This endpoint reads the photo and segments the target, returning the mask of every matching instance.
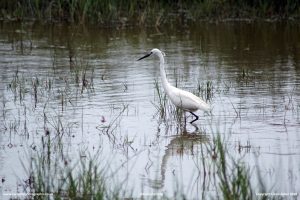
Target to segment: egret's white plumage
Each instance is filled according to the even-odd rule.
[[[198,110],[208,111],[210,110],[210,106],[204,101],[202,99],[191,93],[177,88],[173,86],[168,82],[165,71],[164,66],[164,54],[158,49],[154,48],[146,55],[137,60],[139,60],[143,59],[153,54],[157,56],[160,60],[160,71],[162,82],[162,83],[164,90],[171,101],[175,106],[179,107],[184,110],[190,112],[197,118],[191,122],[191,123],[197,120],[198,116],[193,113],[194,112]]]

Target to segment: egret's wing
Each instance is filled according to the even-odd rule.
[[[189,92],[182,90],[180,90],[181,95],[185,96],[183,97],[190,100],[188,101],[191,102],[196,105],[197,105],[198,109],[204,110],[205,111],[209,111],[210,109],[210,105],[203,100],[197,96]]]
[[[208,104],[200,98],[195,95],[191,93],[177,88],[172,86],[172,89],[170,94],[169,95],[170,98],[173,104],[175,104],[175,105],[183,108],[184,109],[192,111],[192,110],[196,110],[200,109],[205,111],[209,111],[210,109],[210,105]]]

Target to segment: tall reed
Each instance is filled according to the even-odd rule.
[[[73,0],[54,0],[50,1],[34,0],[21,1],[15,0],[2,0],[0,3],[1,12],[0,17],[6,19],[24,20],[30,18],[49,21],[62,21],[84,23],[91,23],[108,25],[141,24],[145,24],[155,26],[165,23],[175,22],[184,23],[188,20],[193,21],[200,19],[207,18],[221,19],[228,18],[248,18],[267,17],[280,18],[299,17],[300,11],[300,3],[296,0],[283,1],[257,0],[253,1],[245,0],[230,1],[218,0],[197,0],[173,1],[169,0],[159,1],[154,1],[146,0],[142,1],[134,0]]]

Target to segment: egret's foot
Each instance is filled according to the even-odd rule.
[[[190,112],[194,117],[195,115],[195,119],[190,122],[191,123],[192,123],[198,120],[199,118],[197,115],[192,112]]]

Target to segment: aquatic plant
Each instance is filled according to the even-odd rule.
[[[165,122],[166,124],[170,124],[168,123],[174,121],[177,123],[183,128],[186,124],[186,122],[185,111],[173,105],[168,99],[166,93],[161,90],[160,85],[156,79],[154,85],[155,90],[154,97],[155,98],[152,102],[157,111],[157,114],[159,114],[159,120],[161,120]]]
[[[219,183],[218,188],[222,195],[222,199],[253,199],[253,189],[250,180],[250,175],[249,170],[244,163],[240,160],[228,160],[229,155],[219,133],[214,140],[214,147],[213,152],[214,164],[216,165],[217,173],[220,182]]]
[[[20,20],[33,19],[62,22],[62,21],[82,23],[94,23],[108,26],[132,24],[150,24],[153,26],[158,26],[163,23],[177,22],[176,23],[186,24],[188,20],[193,21],[205,18],[215,19],[234,18],[248,18],[265,17],[286,18],[299,16],[300,10],[299,8],[300,4],[298,0],[280,1],[271,1],[267,0],[255,1],[241,0],[237,1],[209,0],[204,0],[200,1],[196,0],[174,1],[167,0],[163,1],[153,1],[147,0],[143,1],[133,0],[134,1],[124,0],[117,1],[113,0],[74,0],[70,1],[62,0],[45,1],[37,0],[20,1],[14,0],[4,0],[0,2],[1,12],[0,17],[6,19]]]
[[[107,179],[108,175],[106,170],[108,165],[103,162],[100,163],[99,157],[101,154],[101,149],[98,149],[94,156],[86,155],[86,152],[79,152],[79,158],[71,158],[62,150],[55,150],[54,145],[56,145],[56,140],[52,138],[51,133],[47,131],[41,141],[41,148],[36,147],[30,156],[30,169],[26,170],[28,173],[28,179],[24,187],[28,194],[28,198],[41,199],[47,199],[51,197],[55,199],[117,199],[125,195],[125,191],[123,191],[121,185],[115,184],[112,188],[108,186]],[[58,147],[63,149],[63,146]]]
[[[10,84],[8,84],[8,88],[13,92],[14,98],[15,103],[18,99],[20,103],[24,100],[25,96],[28,92],[29,91],[27,87],[26,86],[26,78],[22,72],[21,75],[18,69],[17,69],[12,79]]]
[[[198,82],[197,89],[195,92],[195,94],[199,96],[204,99],[206,100],[204,101],[211,101],[213,97],[215,92],[215,87],[214,89],[213,82],[211,81],[208,81],[204,82]]]
[[[152,103],[156,108],[159,113],[161,118],[165,118],[167,109],[167,98],[166,94],[162,91],[161,92],[160,86],[157,80],[156,79],[154,84],[155,92],[155,97],[156,95],[158,99],[158,103],[152,102]]]
[[[255,81],[255,77],[256,78],[254,74],[248,69],[242,68],[242,69],[238,75],[237,76],[237,82],[249,84],[251,82]]]

